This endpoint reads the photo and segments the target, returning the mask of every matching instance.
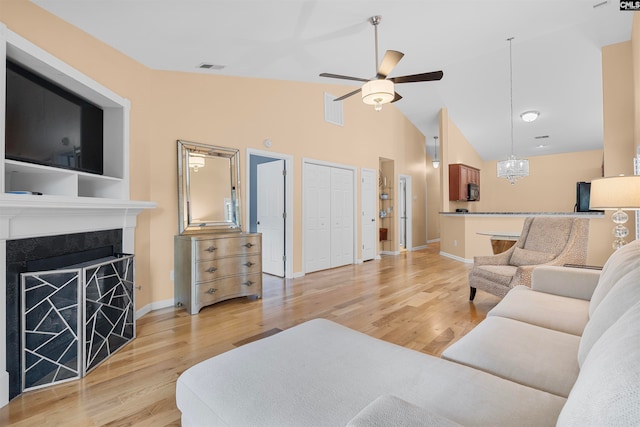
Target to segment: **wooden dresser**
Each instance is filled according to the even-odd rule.
[[[251,295],[262,296],[262,271],[261,234],[236,233],[230,234],[212,234],[184,234],[174,236],[174,294],[176,306],[183,307],[191,314],[197,314],[201,308],[227,299]]]

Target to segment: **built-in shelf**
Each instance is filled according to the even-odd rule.
[[[128,158],[129,144],[129,118],[130,104],[128,100],[121,97],[17,34],[4,27],[1,29],[3,42],[0,47],[6,57],[98,106],[103,110],[103,174],[100,175],[60,168],[4,159],[4,131],[0,136],[2,140],[0,153],[3,160],[0,164],[0,188],[2,192],[21,191],[38,192],[44,195],[72,197],[88,197],[125,200],[129,198],[129,162]],[[4,105],[6,90],[6,69],[0,69],[0,102]],[[2,128],[4,128],[4,117],[2,119]]]

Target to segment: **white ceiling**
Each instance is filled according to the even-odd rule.
[[[485,160],[503,159],[510,153],[509,45],[506,39],[513,36],[513,88],[515,151],[518,156],[532,156],[603,148],[601,47],[630,39],[632,12],[619,11],[619,0],[611,0],[597,7],[603,0],[387,0],[383,1],[329,0],[31,0],[49,11],[151,68],[158,69],[322,83],[345,84],[344,92],[333,94],[338,96],[357,88],[352,82],[318,77],[323,72],[369,78],[375,74],[374,31],[367,18],[382,15],[379,31],[380,58],[388,48],[406,54],[390,77],[443,69],[444,78],[437,82],[408,83],[395,86],[403,98],[394,105],[424,133],[432,154],[433,136],[438,134],[437,114],[441,107],[447,107],[451,119]],[[536,122],[525,124],[517,116],[529,108],[542,113]],[[221,71],[201,71],[196,67],[203,62],[226,66]],[[361,108],[372,108],[361,103],[358,95],[343,102],[361,104]]]

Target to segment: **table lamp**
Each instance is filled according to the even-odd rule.
[[[624,226],[628,219],[628,215],[622,209],[640,209],[640,176],[615,176],[596,179],[591,182],[590,197],[590,209],[599,210],[617,210],[612,215],[612,220],[616,225],[613,230],[613,234],[615,238],[612,247],[617,250],[627,243],[624,239],[630,231]]]

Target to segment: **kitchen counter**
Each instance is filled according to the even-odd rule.
[[[503,216],[516,217],[520,216],[524,217],[535,216],[553,216],[576,217],[600,217],[604,216],[603,212],[439,212],[440,215],[449,216]]]
[[[466,263],[472,263],[474,256],[492,255],[494,251],[492,244],[494,239],[488,238],[487,232],[494,236],[515,236],[520,234],[526,217],[537,216],[578,217],[590,219],[590,230],[589,247],[587,260],[590,265],[601,265],[605,261],[609,254],[610,243],[608,242],[611,231],[612,223],[604,213],[600,212],[440,212],[440,248],[441,254]],[[498,240],[508,240],[503,238]]]

